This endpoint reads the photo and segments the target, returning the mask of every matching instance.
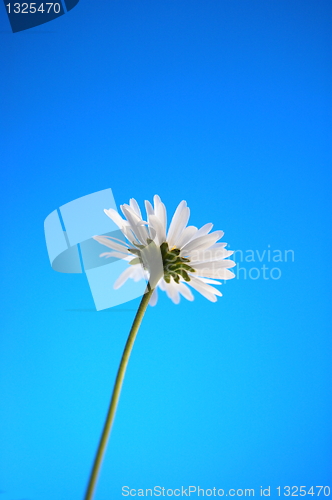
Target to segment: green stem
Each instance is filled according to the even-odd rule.
[[[94,493],[100,469],[110,433],[114,419],[126,370],[131,352],[140,325],[153,291],[148,285],[148,292],[143,296],[130,331],[125,347],[119,367],[108,412],[106,420],[100,440],[93,467],[91,473],[85,497],[85,500],[92,500]]]

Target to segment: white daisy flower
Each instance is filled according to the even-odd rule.
[[[222,296],[221,292],[212,285],[222,285],[218,280],[228,280],[236,276],[228,269],[235,266],[235,262],[226,258],[234,253],[226,249],[227,243],[217,243],[223,236],[223,231],[210,232],[214,224],[208,223],[199,229],[194,226],[187,226],[190,213],[186,201],[182,201],[176,209],[167,232],[167,217],[166,208],[157,194],[154,198],[154,207],[149,201],[145,202],[147,221],[143,220],[140,208],[136,200],[132,198],[129,203],[120,206],[124,218],[114,209],[105,210],[106,215],[112,219],[122,232],[128,243],[109,236],[94,236],[98,242],[112,249],[112,252],[104,253],[100,256],[121,258],[128,261],[129,266],[119,277],[114,284],[115,289],[119,288],[130,278],[135,281],[146,279],[154,290],[150,300],[150,305],[155,305],[157,301],[157,287],[164,291],[175,304],[179,304],[181,295],[190,301],[195,299],[188,285],[200,293],[211,302],[217,302],[217,296]]]

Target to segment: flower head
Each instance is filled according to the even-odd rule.
[[[148,279],[154,291],[149,304],[155,305],[157,301],[157,288],[163,289],[175,304],[179,303],[181,295],[191,301],[195,298],[187,284],[200,293],[210,301],[215,302],[218,296],[222,295],[218,289],[210,285],[221,285],[216,279],[228,280],[235,276],[229,269],[235,266],[235,262],[226,258],[234,253],[226,249],[227,243],[217,243],[223,236],[223,231],[210,232],[214,224],[208,223],[199,229],[194,226],[187,226],[190,213],[186,201],[182,201],[177,207],[167,232],[167,215],[166,208],[157,194],[154,198],[154,207],[149,201],[145,202],[147,221],[143,220],[139,206],[136,200],[132,198],[129,204],[120,205],[124,218],[114,209],[104,210],[122,232],[128,243],[109,236],[94,236],[98,242],[111,248],[112,252],[104,253],[100,256],[115,257],[127,260],[129,264],[128,268],[121,274],[114,284],[114,288],[120,288],[130,277],[134,280]]]

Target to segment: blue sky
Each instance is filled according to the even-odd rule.
[[[164,0],[93,2],[82,0],[70,13],[40,27],[12,35],[4,7],[0,10],[1,62],[1,164],[2,256],[0,484],[1,500],[81,499],[106,412],[119,360],[139,299],[106,311],[96,312],[85,276],[54,273],[49,264],[42,225],[48,213],[71,200],[110,187],[119,206],[134,196],[140,204],[158,192],[171,213],[183,198],[191,208],[191,223],[198,226],[210,221],[223,230],[230,249],[263,253],[267,249],[294,252],[294,261],[270,262],[266,253],[263,261],[239,262],[237,267],[258,268],[259,279],[235,279],[222,286],[223,297],[213,305],[200,296],[176,306],[162,296],[156,308],[149,308],[134,348],[96,497],[97,500],[121,499],[121,487],[146,488],[161,485],[171,489],[191,484],[207,488],[256,488],[270,486],[275,497],[275,486],[331,485],[331,311],[331,269],[326,259],[331,243],[331,2],[320,0]],[[263,279],[261,266],[280,268],[280,279]]]

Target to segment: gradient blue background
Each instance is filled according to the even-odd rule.
[[[95,2],[82,0],[75,9],[55,21],[29,31],[12,35],[4,7],[0,9],[1,33],[1,235],[1,368],[0,487],[2,500],[81,500],[104,420],[121,352],[139,300],[97,314],[85,276],[56,274],[49,265],[43,234],[43,220],[54,208],[79,197],[111,186],[118,205],[135,196],[140,203],[159,193],[171,213],[181,199],[186,199],[192,211],[191,224],[200,225],[210,221],[223,231],[231,249],[294,249],[295,262],[280,263],[281,279],[234,280],[222,286],[224,296],[214,305],[196,294],[195,302],[175,306],[163,295],[156,308],[149,308],[134,348],[96,497],[100,500],[121,499],[121,486],[139,487],[197,485],[207,488],[255,488],[282,485],[331,485],[331,266],[329,261],[331,220],[331,1],[316,0],[120,0]],[[257,263],[240,263],[248,268],[263,266]]]

